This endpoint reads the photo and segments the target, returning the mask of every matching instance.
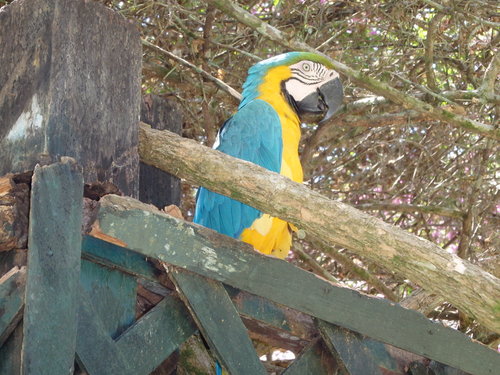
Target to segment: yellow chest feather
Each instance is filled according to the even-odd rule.
[[[289,77],[291,73],[289,67],[276,67],[269,72],[260,87],[258,99],[262,99],[271,105],[275,109],[279,116],[281,122],[283,143],[282,158],[280,174],[285,176],[297,182],[303,182],[303,174],[298,151],[301,134],[300,129],[300,121],[297,115],[289,105],[281,91],[281,82]],[[244,230],[241,236],[241,240],[254,246],[255,249],[266,254],[270,254],[281,258],[285,258],[290,250],[292,239],[289,224],[282,220],[265,214],[255,221],[250,228]]]

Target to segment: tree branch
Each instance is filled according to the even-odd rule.
[[[436,215],[441,216],[462,219],[465,217],[465,213],[459,210],[436,206],[413,205],[407,204],[398,204],[386,203],[380,202],[382,203],[365,203],[357,205],[356,208],[364,210],[379,210],[394,211],[408,213],[413,213],[417,212]]]
[[[143,45],[165,55],[183,65],[195,71],[201,75],[208,80],[213,82],[220,88],[232,96],[239,101],[241,98],[241,94],[237,91],[218,78],[214,77],[207,72],[193,64],[160,47],[155,45],[144,39],[141,40]]]
[[[500,129],[497,129],[490,125],[479,122],[451,112],[443,108],[435,107],[416,98],[406,94],[394,88],[383,82],[377,80],[366,75],[324,55],[328,58],[336,70],[350,78],[354,83],[388,99],[408,109],[412,109],[426,114],[435,119],[446,122],[453,125],[475,133],[481,134],[500,141]],[[217,8],[270,39],[289,49],[307,51],[322,54],[305,43],[291,39],[279,30],[271,26],[257,17],[249,13],[229,0],[206,0],[209,4],[213,4]]]
[[[433,243],[418,237],[340,202],[333,201],[285,177],[248,162],[238,160],[227,155],[200,145],[195,141],[183,138],[171,132],[155,130],[141,123],[139,135],[139,152],[142,162],[149,164],[185,179],[191,183],[200,185],[243,202],[271,215],[282,218],[303,229],[311,236],[327,244],[336,244],[356,253],[385,268],[410,279],[429,291],[438,294],[491,330],[500,333],[500,280],[473,264],[445,251]]]
[[[494,88],[495,82],[498,77],[500,70],[500,52],[497,52],[493,57],[490,63],[485,72],[482,84],[480,90],[486,99],[491,100],[498,99],[498,95],[495,95]]]

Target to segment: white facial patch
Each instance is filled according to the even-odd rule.
[[[327,68],[323,65],[319,63],[305,60],[289,66],[292,72],[292,77],[285,82],[285,87],[288,93],[293,97],[295,101],[300,101],[310,94],[314,92],[326,82],[339,77],[338,73],[335,71]]]

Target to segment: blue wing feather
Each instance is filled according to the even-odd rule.
[[[270,170],[279,173],[281,168],[282,144],[281,124],[278,114],[269,104],[261,100],[256,99],[239,108],[238,112],[225,122],[219,134],[219,144],[216,149],[232,156],[252,162]],[[219,232],[235,238],[239,237],[243,230],[251,226],[255,219],[261,216],[261,212],[254,208],[227,197],[213,192],[202,187],[198,192],[194,222],[213,229]]]

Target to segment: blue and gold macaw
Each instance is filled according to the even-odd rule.
[[[243,86],[242,99],[237,112],[225,122],[219,132],[214,148],[229,155],[252,162],[270,170],[284,175],[297,182],[302,182],[303,174],[298,152],[300,137],[300,116],[307,114],[324,114],[323,121],[329,119],[342,104],[343,92],[339,76],[327,59],[317,54],[304,52],[290,52],[267,59],[256,64],[249,69],[247,79]],[[253,245],[256,250],[282,258],[286,257],[291,247],[291,225],[281,219],[273,217],[245,204],[203,188],[198,191],[194,222]]]

